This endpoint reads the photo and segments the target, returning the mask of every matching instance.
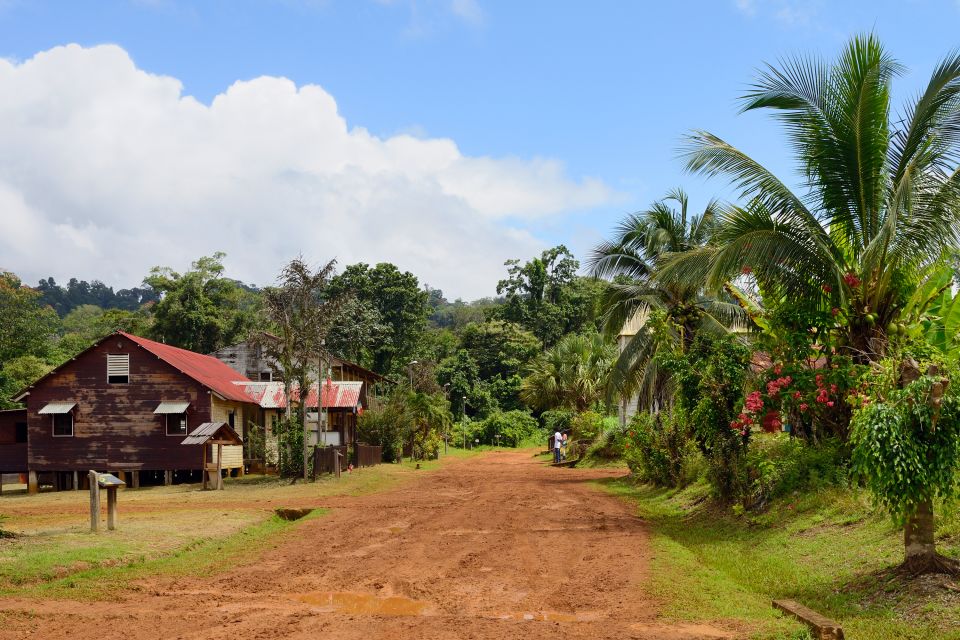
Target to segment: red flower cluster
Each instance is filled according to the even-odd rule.
[[[861,284],[861,280],[852,272],[849,272],[844,275],[844,280],[849,287],[854,288],[858,288]]]
[[[792,383],[792,376],[786,376],[784,377],[780,377],[774,380],[769,381],[766,386],[768,395],[772,397],[776,397],[782,389],[788,386]]]
[[[748,265],[744,265],[741,270],[742,274],[747,275],[751,274],[752,272],[752,268]]]
[[[817,403],[824,404],[829,407],[834,407],[834,401],[830,399],[830,393],[837,393],[837,385],[833,384],[829,384],[829,392],[827,387],[824,383],[823,376],[822,374],[816,374],[816,381],[818,392],[816,399]]]
[[[745,401],[744,406],[747,413],[758,413],[764,406],[763,400],[759,391],[754,391],[748,395]]]
[[[832,286],[828,284],[823,284],[822,287],[821,287],[824,293],[828,294],[832,292]]]

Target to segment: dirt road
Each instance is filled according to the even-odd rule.
[[[362,497],[318,499],[316,505],[333,509],[329,515],[302,523],[292,537],[257,562],[210,578],[153,578],[119,602],[95,603],[60,601],[31,602],[0,600],[0,610],[5,610],[0,637],[85,638],[188,638],[192,639],[311,638],[355,639],[388,638],[661,638],[672,640],[739,637],[733,632],[700,625],[667,625],[657,621],[658,606],[644,592],[650,554],[644,524],[632,515],[628,506],[590,486],[586,481],[619,472],[548,468],[525,452],[501,452],[452,463],[391,491]]]

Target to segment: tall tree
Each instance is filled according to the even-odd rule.
[[[372,354],[371,368],[382,374],[402,373],[408,362],[414,357],[423,332],[426,328],[430,308],[428,304],[429,293],[421,289],[417,278],[411,272],[402,272],[393,264],[381,263],[372,268],[368,264],[358,263],[347,267],[330,282],[331,295],[348,294],[362,303],[369,304],[379,313],[380,321],[388,330],[385,335],[372,338],[367,347]]]
[[[331,294],[330,283],[335,271],[336,261],[332,260],[314,271],[301,257],[290,261],[281,272],[278,286],[264,290],[265,310],[275,334],[263,334],[258,339],[269,357],[276,362],[283,380],[286,400],[286,427],[289,436],[292,425],[291,408],[295,401],[299,403],[301,421],[299,426],[302,439],[302,472],[304,481],[308,475],[307,399],[312,383],[322,384],[329,359],[326,343],[327,334],[335,322],[345,299],[344,294]],[[291,439],[287,437],[288,460],[292,459]],[[292,392],[294,381],[299,389],[297,398]],[[318,420],[322,410],[318,392]]]
[[[891,116],[891,80],[902,71],[873,34],[852,38],[832,65],[808,56],[789,58],[761,73],[743,99],[743,111],[771,110],[784,127],[801,172],[803,193],[798,195],[752,157],[711,133],[699,130],[690,136],[685,154],[689,170],[709,176],[726,175],[739,190],[745,205],[723,207],[713,242],[690,255],[677,256],[663,271],[663,276],[703,282],[716,289],[740,273],[752,274],[766,300],[806,301],[813,309],[842,312],[845,347],[858,362],[876,361],[885,352],[889,327],[897,320],[914,287],[958,240],[960,121],[960,54],[953,53],[937,65],[925,88],[897,115]]]
[[[619,335],[628,326],[627,340],[610,374],[610,391],[617,395],[627,396],[639,393],[641,407],[661,407],[668,403],[667,374],[658,368],[656,354],[664,339],[683,348],[690,345],[698,331],[722,333],[742,314],[737,305],[707,295],[702,281],[680,279],[663,281],[657,277],[657,268],[664,256],[696,253],[709,245],[715,226],[715,202],[710,202],[700,215],[690,213],[688,197],[682,189],[675,189],[645,211],[628,216],[617,227],[613,238],[598,245],[590,257],[589,268],[596,277],[611,279],[602,301],[605,334],[612,337]],[[653,331],[645,325],[650,311],[661,311],[665,317],[664,331]]]
[[[154,307],[154,322],[150,330],[154,338],[193,351],[208,353],[244,337],[254,324],[259,298],[244,288],[236,281],[223,277],[224,268],[223,263],[224,253],[218,251],[213,256],[203,257],[194,262],[190,271],[180,274],[167,267],[154,267],[144,281],[163,296]]]
[[[0,272],[0,363],[21,356],[35,356],[43,358],[47,356],[52,339],[60,329],[60,321],[53,309],[40,304],[40,296],[36,291],[24,286],[15,274],[8,272]]]
[[[579,330],[578,318],[582,321],[582,314],[576,303],[584,304],[579,298],[574,300],[570,291],[576,281],[579,263],[565,246],[561,245],[542,252],[541,256],[522,264],[516,259],[507,261],[508,277],[497,284],[497,293],[505,297],[504,305],[494,310],[495,317],[519,324],[536,335],[544,346],[551,346],[565,333]]]

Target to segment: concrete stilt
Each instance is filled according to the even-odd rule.
[[[28,494],[32,495],[39,493],[39,487],[38,476],[37,471],[31,470],[28,473]]]

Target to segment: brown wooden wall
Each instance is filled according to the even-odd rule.
[[[199,469],[201,463],[200,448],[180,444],[183,436],[166,436],[164,417],[153,413],[160,401],[185,401],[191,403],[188,412],[188,432],[211,418],[211,394],[206,388],[132,342],[121,337],[113,337],[81,355],[36,385],[27,397],[29,438],[28,464],[31,470],[148,470]],[[73,437],[52,437],[52,416],[37,414],[48,402],[76,402]],[[107,354],[130,354],[130,382],[126,384],[108,384],[106,373]]]
[[[23,423],[27,421],[27,413],[25,409],[0,411],[0,473],[21,473],[27,471],[27,443],[16,443],[16,427],[18,423]]]

